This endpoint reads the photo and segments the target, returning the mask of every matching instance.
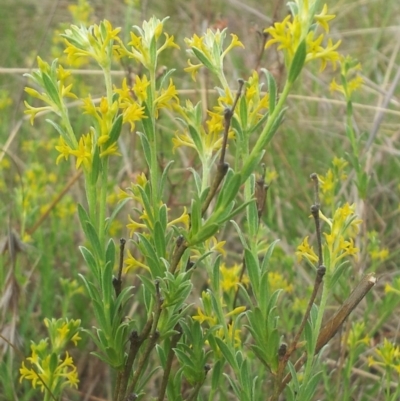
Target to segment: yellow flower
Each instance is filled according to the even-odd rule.
[[[275,292],[276,290],[281,289],[288,293],[294,292],[293,291],[293,284],[289,284],[287,280],[280,273],[274,272],[269,272],[268,275],[268,279],[271,290],[271,292]]]
[[[173,83],[172,79],[170,79],[169,85],[167,89],[162,89],[158,96],[155,100],[154,102],[156,109],[156,111],[162,108],[167,108],[171,109],[172,107],[172,100],[176,100],[174,101],[179,104],[179,102],[178,93],[174,84]]]
[[[123,123],[129,123],[131,131],[133,131],[135,127],[135,126],[134,122],[142,120],[143,118],[147,118],[144,113],[144,107],[142,107],[138,104],[135,102],[131,104],[123,111]]]
[[[372,366],[376,365],[378,366],[382,366],[386,368],[395,369],[400,375],[400,347],[396,346],[387,340],[387,338],[384,338],[384,343],[377,347],[374,351],[377,358],[375,360],[372,356],[368,358],[368,366]]]
[[[198,307],[197,310],[197,315],[192,316],[193,320],[195,320],[199,322],[201,324],[205,322],[207,322],[210,326],[211,327],[216,325],[217,323],[217,321],[215,317],[207,316],[204,314],[200,307]]]
[[[300,261],[303,257],[307,260],[312,263],[317,263],[318,261],[318,257],[311,246],[309,245],[308,240],[309,236],[306,236],[303,241],[298,247],[296,253],[297,256]]]
[[[135,83],[133,87],[133,91],[134,93],[137,97],[140,102],[143,102],[147,100],[147,87],[150,85],[150,81],[148,81],[147,76],[143,74],[142,80],[137,74],[135,78]]]
[[[169,222],[168,223],[167,225],[168,227],[181,223],[185,226],[186,229],[189,229],[189,216],[187,213],[186,207],[184,207],[184,210],[181,216]]]
[[[72,153],[72,150],[67,144],[61,136],[59,138],[59,145],[55,147],[56,150],[60,152],[60,154],[57,158],[56,160],[56,164],[58,164],[62,159],[63,158],[66,160],[68,160],[69,155],[73,154]]]
[[[320,70],[322,71],[326,68],[327,62],[331,62],[334,68],[341,57],[337,51],[341,41],[334,44],[329,38],[326,47],[322,46],[324,35],[322,34],[314,39],[315,30],[311,29],[309,16],[310,11],[308,3],[304,3],[298,15],[293,16],[289,15],[281,22],[275,23],[273,27],[267,28],[264,32],[271,34],[271,39],[266,42],[265,49],[274,44],[278,44],[278,50],[283,50],[285,54],[285,58],[287,69],[292,64],[293,58],[301,42],[305,39],[306,43],[306,56],[305,63],[318,58],[321,62],[321,66]],[[314,16],[315,21],[322,26],[325,31],[329,31],[328,21],[335,17],[332,15],[327,15],[327,7],[325,6],[320,14]]]
[[[228,293],[232,290],[236,290],[239,284],[239,283],[246,285],[250,282],[248,276],[244,274],[241,277],[241,272],[242,268],[240,265],[236,264],[229,268],[223,263],[220,267],[220,274],[221,288],[223,292]]]
[[[329,33],[329,26],[328,22],[332,20],[337,16],[333,15],[328,15],[327,13],[328,9],[327,4],[324,4],[323,8],[320,14],[316,14],[314,17],[318,24],[324,29],[326,33]]]
[[[90,169],[91,165],[92,157],[91,151],[92,145],[92,140],[91,133],[86,134],[88,135],[82,135],[82,136],[79,141],[78,148],[75,150],[71,150],[70,154],[76,156],[76,169],[78,169],[82,163],[86,169]]]
[[[116,142],[114,142],[105,149],[104,149],[100,152],[100,156],[101,158],[112,155],[120,156],[121,155],[118,150],[118,146]]]
[[[97,117],[97,113],[96,108],[93,102],[90,93],[88,96],[82,99],[82,106],[81,106],[84,111],[84,114],[89,114],[93,116]]]
[[[133,269],[142,268],[146,270],[146,271],[150,271],[149,267],[143,263],[134,258],[130,251],[128,249],[128,258],[126,258],[124,264],[125,264],[124,273],[124,274],[128,272],[129,270]]]
[[[233,324],[229,324],[228,327],[228,338],[225,338],[225,331],[222,327],[216,332],[216,336],[223,340],[225,342],[227,341],[232,342],[235,348],[240,348],[242,343],[241,338],[241,330],[239,329],[235,329],[234,331],[234,327]]]
[[[196,76],[199,70],[203,65],[201,63],[199,64],[192,64],[189,58],[188,61],[189,67],[184,68],[184,71],[190,73],[193,80],[196,81]]]
[[[370,256],[373,261],[382,261],[386,260],[389,256],[389,250],[388,248],[384,248],[382,249],[378,249],[370,251]]]
[[[240,41],[239,40],[237,35],[233,34],[231,34],[232,39],[230,45],[223,51],[221,55],[221,59],[223,59],[228,52],[235,47],[240,47],[244,48],[244,46],[242,42]]]
[[[130,223],[125,226],[130,230],[129,234],[131,238],[135,232],[139,229],[147,228],[147,226],[145,224],[139,223],[135,221],[129,216],[128,216]]]
[[[86,57],[93,58],[103,68],[109,68],[111,61],[111,57],[115,49],[114,44],[115,41],[120,42],[118,34],[122,28],[113,29],[111,23],[105,19],[98,25],[94,25],[88,28],[82,26],[71,25],[71,29],[67,29],[61,36],[65,39],[66,47],[64,51],[67,55],[69,62],[74,63],[79,57]]]

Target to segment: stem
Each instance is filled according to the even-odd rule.
[[[85,175],[85,186],[87,201],[88,202],[89,216],[91,223],[95,226],[97,212],[96,207],[96,184],[92,184],[90,181],[90,177],[86,174]]]
[[[148,339],[147,344],[144,351],[139,360],[131,382],[128,388],[128,394],[133,392],[141,376],[143,375],[148,358],[151,352],[155,346],[158,339],[160,335],[158,331],[157,332],[157,327],[162,310],[163,299],[161,295],[158,281],[155,282],[156,292],[156,300],[155,309],[153,315],[152,323],[150,331],[146,337]]]
[[[103,70],[105,81],[107,101],[110,108],[112,104],[113,91],[112,90],[112,82],[110,70],[110,67],[106,67],[108,68],[103,68]]]
[[[282,111],[287,98],[291,89],[292,83],[286,81],[284,88],[278,102],[275,107],[274,111],[269,117],[265,126],[249,156],[245,162],[241,170],[242,182],[245,182],[249,176],[252,172],[254,164],[267,144],[270,142],[275,132],[272,129],[278,117]]]
[[[152,195],[153,211],[155,219],[157,222],[159,197],[158,192],[158,172],[157,147],[155,127],[155,111],[154,103],[156,92],[156,86],[155,88],[156,80],[155,72],[154,68],[149,70],[150,75],[150,79],[151,91],[149,98],[149,106],[151,115],[147,117],[152,119],[153,133],[146,132],[149,141],[151,156],[150,165],[149,167],[150,171],[151,191]]]
[[[310,356],[307,360],[304,377],[304,383],[308,383],[311,373],[312,373],[313,357],[316,353],[317,343],[317,339],[322,325],[322,321],[326,307],[329,292],[331,288],[331,275],[327,274],[323,283],[321,298],[320,303],[318,309],[318,313],[316,321],[313,332],[313,345],[312,350]]]
[[[203,161],[202,162],[202,179],[201,190],[199,194],[199,197],[207,187],[210,179],[210,168],[209,159],[208,157]]]
[[[337,311],[332,318],[327,321],[322,329],[319,333],[314,352],[316,354],[331,340],[345,320],[366,295],[375,284],[377,280],[374,274],[370,273],[363,277],[362,279],[350,295],[343,304]],[[298,371],[307,359],[307,355],[304,353],[296,362],[294,365],[295,370]],[[291,379],[291,374],[289,371],[281,383],[280,392],[282,392]],[[327,285],[325,280],[324,289]],[[322,295],[324,298],[324,290]],[[305,375],[304,377],[304,383],[305,381]]]
[[[108,172],[108,162],[109,158],[105,157],[103,160],[103,166],[101,174],[101,186],[100,190],[99,209],[98,223],[99,237],[100,243],[103,247],[105,244],[105,239],[106,231],[105,233],[106,215],[106,208],[107,194]]]
[[[158,401],[163,401],[165,396],[165,394],[167,387],[173,361],[174,355],[175,355],[174,350],[175,346],[176,347],[179,340],[182,335],[182,330],[180,326],[174,328],[178,331],[172,338],[169,351],[168,354],[166,363],[166,367],[164,371],[161,387],[158,398]]]

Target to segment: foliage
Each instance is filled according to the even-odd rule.
[[[37,56],[38,69],[30,72],[25,112],[33,126],[45,114],[53,136],[50,141],[57,154],[51,156],[60,171],[76,170],[74,178],[59,190],[64,193],[82,176],[85,197],[68,197],[69,210],[55,222],[75,232],[70,215],[76,210],[80,226],[79,255],[71,256],[71,264],[84,264],[73,268],[57,283],[53,272],[40,271],[50,286],[57,285],[59,308],[36,289],[35,296],[41,299],[48,335],[25,328],[25,338],[31,339],[31,354],[19,367],[21,390],[7,389],[8,393],[32,398],[32,388],[47,399],[59,399],[66,390],[73,396],[81,375],[66,346],[83,338],[85,346],[70,351],[89,360],[97,359],[112,372],[105,387],[113,390],[101,395],[117,401],[136,399],[203,400],[278,400],[283,393],[288,400],[312,400],[328,387],[330,371],[323,352],[348,317],[342,344],[347,355],[341,355],[338,384],[345,400],[352,397],[351,375],[360,355],[369,351],[372,341],[366,330],[368,311],[374,305],[367,295],[377,281],[372,271],[391,255],[372,231],[366,231],[364,210],[371,184],[363,138],[357,134],[353,99],[363,82],[358,61],[339,52],[341,41],[331,39],[329,25],[336,17],[317,1],[296,1],[289,3],[290,14],[264,30],[263,51],[278,50],[285,73],[281,78],[265,67],[248,72],[234,84],[226,65],[244,45],[236,34],[227,37],[227,29],[209,29],[184,40],[189,58],[185,71],[194,83],[205,76],[217,86],[210,104],[179,92],[180,79],[175,68],[161,68],[163,57],[178,58],[182,51],[173,36],[164,31],[171,20],[153,17],[131,29],[128,39],[106,19],[94,25],[80,21],[62,32],[65,56],[48,63]],[[278,177],[270,162],[271,149],[292,113],[289,100],[301,83],[305,69],[315,65],[324,73],[331,68],[337,75],[329,87],[344,96],[346,114],[344,128],[350,147],[346,153],[338,151],[325,171],[311,175],[313,198],[310,214],[314,224],[306,226],[295,236],[282,240],[292,246],[289,252],[276,240],[270,222],[273,211],[269,186]],[[40,209],[40,190],[48,185],[43,166],[31,167],[42,180],[30,179],[27,170],[15,195],[16,209],[23,222],[20,236],[11,231],[3,248],[10,254],[10,273],[2,281],[6,290],[30,281],[20,271],[21,257],[29,240],[45,243],[45,236],[35,240],[36,225],[29,229],[38,213],[45,217],[58,206],[62,196]],[[382,387],[385,400],[396,399],[391,383],[398,371],[399,347],[385,338],[368,359],[368,365],[382,370]],[[91,88],[85,93],[66,66],[98,66],[104,81],[104,94],[96,99]],[[117,195],[114,164],[121,157],[126,158],[125,142],[130,135],[140,142],[134,152],[135,172]],[[381,303],[382,317],[372,328],[379,331],[398,303],[398,284],[385,288],[389,296]],[[135,65],[135,74],[118,81],[111,72],[116,65]],[[365,316],[357,321],[354,311],[362,300],[368,304]],[[305,291],[295,267],[307,271],[309,288]],[[358,263],[366,253],[373,267],[362,273]],[[89,20],[91,11],[87,2],[79,1],[83,19]],[[114,240],[125,226],[129,239]],[[70,108],[70,100],[79,102],[79,113]],[[53,263],[61,263],[67,257],[61,252]],[[343,195],[343,186],[353,187],[352,194]],[[15,368],[11,362],[7,374],[13,377]],[[331,312],[335,297],[342,300]],[[92,357],[87,355],[84,347],[90,347]],[[298,169],[297,176],[308,174]]]

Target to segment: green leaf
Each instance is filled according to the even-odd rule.
[[[134,294],[133,293],[134,286],[130,286],[122,289],[121,293],[119,295],[114,304],[114,313],[119,310],[120,306],[122,308],[131,297],[133,297]]]
[[[89,222],[87,222],[85,227],[84,230],[85,234],[91,245],[93,251],[95,255],[99,260],[103,260],[103,247],[101,246],[99,238],[95,229],[93,225]]]
[[[225,213],[221,216],[220,217],[220,223],[225,222],[232,219],[233,218],[244,209],[245,209],[250,202],[252,202],[252,200],[249,201],[244,203],[240,205],[235,209],[234,210],[229,212],[230,213]],[[232,206],[234,206],[234,202],[232,202]],[[227,209],[228,212],[230,209],[229,207],[229,210]],[[222,218],[223,216],[223,220]]]
[[[59,109],[61,109],[61,102],[59,93],[57,88],[55,84],[48,74],[43,72],[42,74],[43,84],[46,91],[50,98]]]
[[[218,255],[216,259],[212,268],[212,275],[211,280],[212,290],[213,290],[215,294],[219,294],[220,290],[220,267],[221,255]]]
[[[201,157],[204,153],[203,144],[201,137],[201,134],[199,133],[197,128],[191,125],[188,125],[190,135],[199,154]]]
[[[258,215],[257,204],[255,200],[252,200],[247,206],[246,210],[247,220],[248,229],[250,237],[255,237],[258,231],[259,221]],[[254,193],[254,185],[255,177],[253,173],[249,178],[250,183],[247,182],[246,185],[250,185],[250,189],[251,193]]]
[[[257,299],[259,298],[260,286],[260,269],[258,260],[253,254],[250,249],[246,248],[244,251],[244,256],[247,270],[250,281],[256,297]]]
[[[356,183],[356,185],[359,191],[360,197],[361,199],[365,199],[366,197],[368,188],[369,180],[367,173],[365,171],[358,175],[358,180]]]
[[[149,168],[150,168],[151,164],[151,152],[150,145],[148,139],[145,134],[144,134],[141,132],[137,132],[140,138],[143,150],[143,153],[145,157],[146,162]]]
[[[156,344],[156,351],[160,360],[161,365],[163,368],[164,370],[166,367],[166,359],[167,361],[166,355],[162,347],[158,344]],[[165,344],[166,349],[169,350],[170,341],[168,340],[166,340],[164,346]]]
[[[243,145],[242,145],[245,139],[245,134],[240,121],[237,115],[234,115],[231,121],[231,126],[235,133],[235,137],[237,149],[237,154],[242,155],[243,151],[242,150]]]
[[[202,227],[201,228],[197,234],[193,236],[194,237],[189,236],[189,245],[192,246],[205,241],[213,236],[219,229],[219,225],[214,223],[210,224],[207,224]]]
[[[191,172],[193,176],[195,183],[198,196],[199,195],[200,195],[202,185],[200,176],[199,175],[192,167],[189,167],[187,170]]]
[[[99,146],[95,145],[95,150],[93,156],[92,168],[91,169],[89,178],[92,186],[95,186],[102,166],[102,163],[100,157]]]
[[[167,206],[166,204],[162,204],[159,209],[159,215],[158,213],[159,219],[161,226],[164,233],[164,235],[167,228],[168,222],[168,211]],[[167,237],[165,237],[165,241],[167,244]]]
[[[240,227],[237,223],[237,222],[233,220],[229,221],[231,222],[236,230],[239,236],[239,238],[242,244],[243,248],[248,248],[248,245],[244,235]]]
[[[240,380],[242,388],[245,394],[243,395],[241,399],[243,400],[247,400],[251,401],[253,400],[252,393],[252,379],[250,373],[248,364],[247,359],[244,359],[240,367]]]
[[[164,73],[161,80],[160,85],[159,87],[162,88],[165,86],[168,86],[169,82],[169,77],[177,70],[175,69],[171,69]]]
[[[116,248],[113,239],[109,239],[106,249],[106,262],[110,263],[111,267],[113,268],[115,264]]]
[[[269,265],[269,261],[271,257],[275,247],[275,245],[281,240],[277,239],[269,245],[266,253],[262,261],[261,267],[261,271],[263,272],[266,271]]]
[[[84,259],[87,265],[94,276],[98,278],[99,277],[99,273],[97,264],[95,259],[92,253],[88,249],[83,246],[80,246],[79,248]]]
[[[288,364],[289,370],[291,374],[292,380],[291,378],[292,385],[293,383],[295,393],[299,393],[299,384],[298,380],[297,373],[294,366],[289,359]]]
[[[107,324],[109,321],[110,323],[112,318],[111,313],[111,303],[113,302],[112,297],[113,288],[112,281],[112,276],[113,266],[111,266],[111,263],[106,263],[104,267],[101,270],[101,288],[103,292],[103,304],[104,312],[107,320]]]
[[[288,79],[289,83],[293,83],[296,80],[300,73],[304,65],[306,57],[306,50],[307,46],[306,43],[306,39],[305,37],[299,45],[294,56],[289,70]]]
[[[266,271],[263,272],[261,269],[261,276],[259,292],[259,300],[258,298],[259,305],[264,316],[267,316],[268,312],[267,309],[269,301],[270,292],[268,276],[269,273]]]
[[[276,82],[272,74],[266,69],[262,68],[261,70],[265,75],[267,79],[267,83],[269,95],[269,113],[271,114],[274,112],[277,101],[277,89]]]
[[[215,341],[216,341],[220,350],[228,363],[233,369],[236,373],[240,372],[239,371],[239,367],[237,364],[237,362],[233,352],[223,341],[223,340],[218,337],[215,337]]]
[[[145,66],[148,68],[152,68],[156,69],[157,67],[157,42],[156,37],[154,34],[153,37],[152,36],[149,49],[150,61],[150,66]]]
[[[330,285],[332,289],[336,284],[338,280],[342,275],[348,266],[348,261],[344,261],[337,267],[336,267],[330,280]]]
[[[141,195],[142,200],[144,208],[148,216],[151,225],[154,225],[155,223],[154,218],[153,209],[150,203],[149,197],[147,193],[141,186],[137,186],[138,189]]]
[[[194,236],[198,233],[200,229],[202,224],[201,209],[201,205],[199,200],[197,199],[192,199],[191,209],[190,222],[190,228],[191,226],[190,232],[192,236]]]
[[[214,67],[213,66],[206,56],[205,56],[203,52],[195,47],[192,47],[191,49],[200,62],[206,67],[213,72],[215,71]]]
[[[148,118],[143,118],[141,121],[144,131],[147,140],[150,141],[155,140],[154,136],[155,128],[154,130],[153,120],[154,116],[152,115],[151,110],[145,101],[142,104],[145,110],[145,116]]]
[[[52,352],[50,357],[49,366],[48,368],[51,373],[55,372],[58,366],[58,357],[57,353],[53,352]]]
[[[234,199],[237,195],[241,184],[242,178],[240,173],[236,173],[228,175],[228,171],[222,190],[219,195],[217,200],[216,207],[217,211],[222,208],[225,209]]]
[[[172,165],[175,162],[172,160],[170,160],[164,169],[161,176],[159,187],[159,192],[160,196],[163,196],[163,194],[165,187],[169,170]]]
[[[166,253],[165,232],[160,222],[158,220],[155,224],[153,232],[154,236],[154,242],[156,250],[158,257],[165,257]]]
[[[260,164],[265,152],[265,150],[262,150],[259,154],[254,157],[249,156],[245,161],[241,172],[242,173],[241,180],[241,184],[243,184],[253,172]]]
[[[78,275],[82,280],[86,289],[86,291],[89,296],[92,300],[101,300],[101,296],[100,295],[97,287],[96,287],[81,274],[78,274]]]
[[[78,215],[82,229],[84,230],[87,222],[90,222],[90,219],[88,214],[81,204],[78,203],[77,207],[78,209]]]
[[[322,381],[322,371],[319,371],[310,378],[307,382],[302,385],[306,387],[302,395],[301,399],[306,400],[312,400],[315,392],[319,383]]]
[[[105,143],[104,146],[106,148],[117,142],[118,139],[121,133],[123,121],[123,116],[121,113],[114,121],[110,131],[109,138]]]
[[[70,147],[72,145],[69,138],[67,134],[62,127],[53,121],[49,119],[46,119],[45,121],[54,127],[60,135]]]
[[[158,257],[156,252],[153,246],[146,237],[141,234],[138,234],[140,240],[139,243],[139,247],[146,258],[146,261],[151,271],[153,278],[160,277],[164,277],[165,268],[163,264]]]
[[[109,218],[107,218],[105,228],[105,230],[107,233],[111,224],[114,220],[117,215],[121,210],[131,199],[129,198],[125,198],[119,202]]]
[[[221,381],[223,369],[223,364],[221,360],[217,360],[212,369],[211,388],[211,392],[216,391],[219,387]]]
[[[246,98],[244,96],[240,98],[239,104],[239,108],[240,124],[242,129],[245,130],[246,130],[247,126],[247,120],[248,114]]]
[[[269,110],[268,112],[265,112],[265,113],[262,117],[254,126],[250,127],[248,134],[249,135],[259,130],[264,124],[268,118],[270,114]]]

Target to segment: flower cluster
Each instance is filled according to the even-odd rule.
[[[212,306],[211,293],[203,291],[201,299],[202,307],[198,307],[196,315],[192,316],[193,320],[197,321],[201,324],[206,323],[211,331],[217,328],[215,332],[215,336],[222,339],[223,341],[231,343],[235,345],[235,347],[240,347],[241,345],[240,329],[235,329],[233,322],[227,324],[224,322],[220,322],[216,313]],[[233,309],[233,310],[224,314],[224,319],[230,320],[234,317],[242,313],[246,310],[246,306],[240,306]]]
[[[374,350],[374,356],[368,356],[368,366],[381,366],[386,369],[395,371],[396,373],[400,375],[400,347],[393,344],[394,343],[389,342],[387,338],[385,338],[383,343]]]
[[[336,210],[332,219],[329,219],[320,212],[320,218],[328,224],[330,231],[324,233],[325,241],[323,248],[324,263],[329,271],[333,272],[342,262],[343,258],[348,255],[356,255],[358,250],[354,245],[354,237],[358,230],[358,226],[361,222],[355,214],[355,205],[350,205],[347,203]],[[301,245],[298,246],[296,254],[300,260],[305,259],[315,267],[318,262],[318,256],[308,242],[308,237],[306,236]]]
[[[345,181],[347,178],[346,167],[348,166],[348,162],[342,158],[338,158],[335,156],[332,161],[332,168],[329,168],[325,175],[318,175],[321,193],[324,203],[329,206],[334,204],[335,198],[341,182]]]
[[[20,370],[20,383],[24,379],[32,381],[33,388],[39,387],[42,392],[49,391],[55,396],[60,395],[62,390],[67,386],[73,387],[77,387],[79,382],[76,368],[70,355],[66,351],[64,357],[61,356],[67,344],[72,341],[75,346],[80,339],[79,332],[80,320],[57,319],[45,319],[45,324],[48,330],[50,337],[42,340],[37,344],[32,342],[31,347],[31,356],[25,359],[31,364],[31,368],[28,368],[23,360]]]
[[[148,70],[154,73],[157,66],[157,58],[161,52],[170,47],[179,49],[179,46],[174,41],[174,37],[164,33],[165,39],[164,43],[157,49],[157,43],[163,31],[163,26],[167,18],[160,20],[154,17],[153,17],[148,21],[144,21],[141,27],[137,26],[133,26],[133,28],[138,34],[131,32],[130,37],[131,41],[128,43],[129,49],[122,44],[118,50],[120,56],[127,56],[134,59],[143,65]]]
[[[349,56],[341,60],[341,84],[338,84],[334,78],[330,85],[330,91],[337,91],[343,94],[347,100],[350,100],[353,92],[361,87],[364,82],[362,78],[356,73],[361,70],[361,64],[356,60]]]
[[[50,65],[44,61],[38,56],[37,58],[39,69],[31,74],[25,74],[30,78],[31,78],[38,88],[43,88],[44,92],[40,92],[36,89],[28,87],[25,88],[25,92],[31,96],[40,100],[46,104],[46,106],[38,107],[32,107],[26,100],[25,103],[26,109],[23,113],[30,115],[30,121],[32,125],[36,116],[39,112],[50,111],[60,115],[64,112],[63,98],[67,97],[76,99],[77,97],[72,91],[72,84],[66,85],[66,79],[70,76],[70,72],[66,71],[61,65],[58,65],[56,60]]]
[[[214,31],[210,29],[207,29],[206,33],[200,37],[194,34],[192,38],[186,38],[185,41],[189,48],[189,54],[196,57],[201,62],[198,64],[192,64],[189,58],[188,62],[189,67],[185,68],[185,71],[191,73],[192,77],[194,80],[199,69],[203,66],[207,67],[211,71],[219,78],[223,78],[223,61],[226,55],[235,47],[245,47],[235,34],[231,34],[232,39],[231,42],[226,49],[223,49],[223,45],[226,35],[226,29],[221,31],[219,30]],[[225,90],[229,85],[225,84],[224,87]]]
[[[113,29],[111,23],[105,19],[99,25],[95,24],[87,28],[81,25],[80,27],[73,25],[62,34],[65,40],[66,46],[65,52],[68,56],[68,60],[73,64],[79,57],[88,57],[93,59],[104,69],[109,69],[111,65],[112,54],[118,55],[114,43],[120,41],[118,34],[122,28]]]
[[[317,59],[321,61],[321,65],[320,70],[323,71],[326,67],[328,62],[332,63],[334,68],[341,57],[337,51],[341,41],[335,43],[329,38],[327,44],[323,46],[324,37],[323,33],[316,37],[316,29],[319,25],[327,34],[329,31],[329,26],[328,22],[336,16],[327,14],[327,5],[325,4],[320,14],[315,14],[315,1],[305,1],[295,0],[294,4],[290,2],[292,15],[288,15],[282,22],[275,23],[273,27],[268,28],[264,31],[272,36],[267,42],[265,46],[267,48],[274,44],[278,44],[278,50],[284,50],[286,66],[290,67],[293,61],[294,57],[302,42],[305,41],[306,49],[305,63]]]

